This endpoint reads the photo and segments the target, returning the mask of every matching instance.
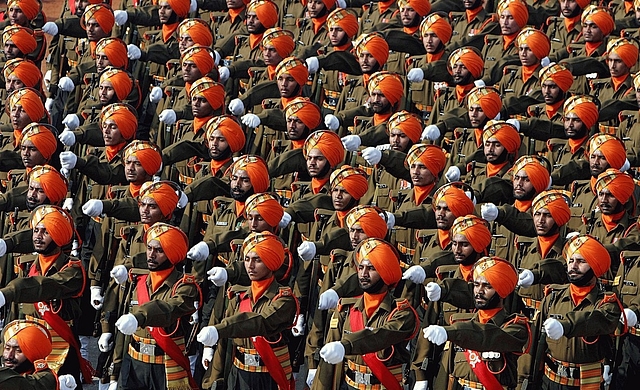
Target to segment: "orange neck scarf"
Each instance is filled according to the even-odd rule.
[[[444,53],[444,50],[439,51],[441,52],[433,53],[434,54],[428,53],[426,55],[426,62],[429,63],[437,61],[441,59]]]
[[[431,184],[424,186],[414,186],[413,189],[414,195],[414,199],[416,206],[418,206],[422,204],[427,198],[433,189],[435,185],[435,182]]]
[[[228,11],[232,24],[235,23],[236,20],[245,9],[246,8],[244,5],[243,7],[235,9],[229,9]]]
[[[483,9],[483,8],[484,7],[480,6],[476,8],[471,10],[467,10],[465,11],[467,18],[468,23],[471,23]]]
[[[383,123],[388,122],[389,119],[392,114],[393,113],[388,113],[384,114],[374,113],[373,120],[374,126],[376,126]]]
[[[300,149],[304,146],[305,140],[303,139],[301,140],[292,140],[291,143],[293,149]]]
[[[562,100],[557,102],[550,105],[545,105],[545,109],[547,117],[551,120],[556,114],[560,108],[564,104],[564,100]]]
[[[497,175],[502,169],[504,167],[508,164],[508,161],[505,161],[504,163],[498,164],[487,163],[486,167],[487,177],[492,177]]]
[[[363,80],[363,84],[366,89],[368,87],[368,83],[371,76],[371,74],[363,74],[362,76]]]
[[[288,102],[289,103],[299,96],[298,94],[298,96],[294,96],[289,98],[281,97],[281,104],[283,108],[287,106]]]
[[[463,280],[467,281],[471,281],[472,279],[473,264],[469,265],[464,265],[460,264],[459,267],[460,272],[463,278]]]
[[[482,128],[478,128],[474,130],[474,134],[477,147],[479,148],[481,147],[483,143],[482,140],[482,136],[483,130]]]
[[[580,21],[581,17],[581,15],[579,15],[572,18],[565,18],[564,21],[565,26],[567,33],[571,32],[574,28]]]
[[[619,87],[623,85],[625,81],[629,76],[629,74],[624,74],[626,75],[618,76],[611,76],[612,83],[615,91],[618,91]]]
[[[623,210],[620,212],[612,215],[608,215],[602,214],[601,217],[602,221],[604,224],[608,232],[612,230],[617,226],[619,221],[623,218],[626,212],[627,211]]]
[[[409,35],[415,35],[418,30],[420,26],[415,26],[413,27],[403,27],[403,31]]]
[[[633,1],[627,1],[625,0],[624,2],[625,14],[628,14],[633,9],[633,5],[634,5]]]
[[[245,202],[235,201],[236,216],[239,217],[244,214],[244,212],[246,204]]]
[[[95,41],[91,41],[90,44],[90,51],[91,57],[95,59],[95,53],[97,46],[97,42]]]
[[[193,131],[196,135],[204,126],[213,116],[206,116],[208,117],[197,118],[199,117],[194,117],[193,124]]]
[[[107,158],[109,162],[112,161],[115,156],[125,147],[126,143],[127,142],[123,142],[114,146],[106,146],[105,149],[105,153]]]
[[[441,249],[445,249],[450,243],[450,232],[451,231],[447,230],[438,229],[438,238]]]
[[[322,17],[318,18],[312,18],[313,28],[314,34],[317,34],[320,29],[326,24],[326,20],[328,16],[328,14],[327,14]]]
[[[589,293],[595,286],[595,284],[593,285],[583,287],[575,286],[574,284],[570,284],[570,293],[574,306],[578,306],[586,297]]]
[[[343,45],[333,47],[333,51],[348,51],[352,48],[352,44],[349,40],[349,42]]]
[[[47,273],[50,268],[55,262],[59,256],[60,254],[60,250],[59,250],[54,253],[54,254],[46,256],[42,254],[39,254],[38,257],[42,276],[46,276]]]
[[[518,33],[507,35],[503,35],[503,50],[505,50],[505,51],[512,45],[515,40],[515,39],[519,33],[518,31]]]
[[[13,131],[14,141],[14,147],[16,148],[20,146],[21,145],[21,141],[23,137],[22,132],[21,130],[15,130]]]
[[[517,199],[514,203],[514,207],[521,212],[526,212],[531,208],[533,200],[521,200]]]
[[[149,273],[151,280],[152,293],[156,291],[164,282],[171,273],[172,273],[174,269],[172,266],[171,268],[163,270],[158,271],[154,271]]]
[[[485,324],[499,312],[503,309],[501,308],[493,308],[495,309],[478,310],[478,312],[477,312],[480,323]]]
[[[364,301],[364,305],[365,311],[367,315],[367,318],[370,318],[382,302],[387,294],[387,292],[376,294],[370,294],[365,292],[363,295]]]
[[[260,298],[269,287],[274,280],[274,276],[270,276],[272,277],[263,280],[255,281],[251,281],[251,287],[253,302],[254,304]]]
[[[312,190],[314,194],[318,194],[321,190],[326,184],[329,180],[328,176],[327,178],[321,179],[316,178],[312,178],[311,185],[312,183]]]
[[[261,42],[263,37],[263,36],[262,32],[261,34],[250,34],[250,46],[252,50],[256,48]]]
[[[526,83],[535,73],[535,72],[539,65],[537,63],[536,65],[522,66],[522,68],[523,82]]]
[[[456,85],[455,89],[456,93],[456,97],[459,103],[462,104],[467,94],[474,86],[473,82],[472,84],[466,85]]]
[[[231,157],[224,160],[219,161],[215,160],[211,160],[210,164],[210,168],[212,176],[216,176],[220,170],[225,164],[231,160]]]
[[[596,195],[595,186],[596,181],[597,183],[597,178],[595,177],[591,177],[590,181],[590,185],[591,191],[594,195]]]
[[[140,189],[142,185],[138,185],[134,183],[130,183],[129,186],[129,190],[132,196],[132,197],[137,198],[139,194],[140,190]]]
[[[336,211],[336,215],[340,228],[345,227],[344,221],[346,216],[351,210],[348,210],[344,211]]]
[[[176,30],[178,27],[179,23],[175,23],[171,24],[164,24],[162,27],[162,32],[163,42],[167,42],[171,36]]]
[[[540,251],[541,257],[542,259],[546,258],[559,236],[559,232],[554,235],[550,236],[538,236],[538,244]]]
[[[572,139],[569,139],[568,142],[572,154],[575,154],[578,150],[583,144],[587,138],[589,136],[585,136],[585,137],[576,140]]]
[[[592,55],[600,45],[604,42],[600,41],[602,42],[585,42],[585,49],[588,56],[592,56]]]
[[[387,1],[379,1],[378,4],[380,14],[384,14],[395,2],[395,0],[389,0]]]
[[[275,72],[277,66],[269,65],[267,67],[267,73],[269,80],[274,80],[276,72],[276,70]]]

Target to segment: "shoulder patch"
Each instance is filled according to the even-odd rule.
[[[411,307],[410,303],[409,303],[408,299],[404,298],[405,299],[400,299],[396,300],[396,306],[397,310],[406,310]]]
[[[618,302],[618,299],[615,293],[605,293],[603,298],[601,302],[604,303],[614,303]]]
[[[34,363],[35,372],[39,372],[44,370],[48,370],[49,368],[48,364],[47,364],[46,360],[42,359],[38,360],[37,359]]]
[[[291,288],[289,287],[280,287],[279,290],[278,294],[273,298],[274,300],[279,298],[282,297],[288,297],[293,296],[293,293]]]

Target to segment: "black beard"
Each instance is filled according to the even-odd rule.
[[[301,135],[295,138],[289,137],[290,140],[306,140],[311,131],[310,130],[307,126],[305,126],[305,130],[301,133]]]
[[[474,251],[474,252],[464,259],[463,260],[462,262],[458,262],[457,260],[454,260],[456,263],[461,265],[468,266],[474,264],[479,258],[481,254],[479,253]]]
[[[404,27],[414,27],[418,26],[421,22],[422,18],[421,19],[420,15],[416,14],[413,19],[408,25],[404,25]]]
[[[368,293],[371,294],[375,294],[380,293],[383,288],[385,285],[385,283],[381,277],[376,283],[366,288],[362,287],[361,283],[360,286],[363,290],[363,291]]]
[[[584,138],[587,134],[588,129],[583,123],[583,128],[572,137],[568,137],[575,140]]]
[[[34,364],[28,360],[25,360],[25,361],[13,367],[13,370],[20,374],[32,373],[35,369]],[[17,363],[17,361],[12,359],[12,363]],[[6,363],[6,358],[5,361]]]
[[[168,25],[170,25],[178,22],[178,17],[176,13],[174,12],[173,11],[170,17],[166,23]]]
[[[53,241],[45,248],[46,249],[40,251],[36,250],[37,253],[47,256],[52,254],[53,252],[59,248],[57,244]]]
[[[474,78],[472,74],[470,73],[468,73],[461,81],[457,83],[454,80],[454,84],[457,85],[461,85],[463,86],[473,84],[474,80]]]
[[[491,298],[485,302],[487,303],[483,305],[478,305],[477,301],[475,304],[476,308],[480,310],[484,310],[493,309],[498,307],[500,303],[500,298],[499,294],[495,293],[492,298]]]
[[[157,266],[157,268],[150,272],[152,272],[162,271],[174,267],[174,265],[167,259],[165,262]]]
[[[371,71],[366,72],[365,74],[372,74],[380,70],[381,70],[381,66],[376,61],[376,65],[372,67]]]
[[[514,198],[518,200],[529,200],[533,199],[536,195],[536,191],[534,187],[533,189],[523,195],[519,197],[514,194]]]
[[[351,40],[349,36],[345,34],[341,41],[336,45],[333,47],[338,46],[342,46],[346,44]]]
[[[496,161],[492,163],[496,165],[504,163],[507,159],[509,154],[507,150],[505,149],[498,157]]]
[[[211,158],[216,161],[222,161],[231,157],[232,153],[231,149],[228,146],[226,150],[225,150],[216,157],[214,157],[210,155]]]
[[[245,202],[248,197],[254,194],[254,191],[253,186],[252,188],[239,195],[235,195],[232,191],[231,196],[234,200],[241,202]]]
[[[477,9],[478,7],[482,5],[482,0],[477,0],[479,1],[474,2],[470,9],[471,10]]]
[[[48,196],[41,204],[37,204],[36,202],[32,201],[28,198],[26,202],[26,206],[28,211],[32,211],[37,207],[42,204],[48,205],[50,204],[54,204],[49,200]]]
[[[322,178],[327,176],[327,175],[331,169],[330,164],[327,162],[324,168],[315,176],[314,177],[318,178]]]
[[[584,287],[589,285],[594,277],[595,277],[594,271],[591,269],[588,271],[583,275],[577,278],[573,279],[572,278],[572,277],[568,275],[569,282],[579,287]]]

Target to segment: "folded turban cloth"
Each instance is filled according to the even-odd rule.
[[[68,183],[65,177],[60,174],[56,169],[49,165],[45,165],[43,166],[36,166],[29,172],[29,182],[34,181],[39,183],[44,191],[48,199],[54,204],[58,204],[65,199],[68,189]]]
[[[624,204],[629,200],[635,188],[635,182],[631,176],[618,170],[613,168],[609,168],[599,175],[595,184],[596,193],[598,193],[604,189],[608,189],[615,198],[620,202]]]
[[[202,75],[208,74],[215,67],[214,61],[212,55],[212,51],[209,47],[196,45],[190,47],[182,54],[181,59],[181,63],[188,61],[195,63]]]
[[[177,227],[161,222],[157,222],[150,227],[147,231],[145,241],[147,244],[154,240],[158,241],[171,264],[175,265],[183,261],[186,257],[188,249],[188,239],[185,233]]]
[[[590,96],[580,95],[574,95],[567,99],[564,104],[564,115],[566,116],[573,113],[580,119],[587,128],[593,127],[597,121],[599,116],[598,108]]]
[[[472,76],[476,79],[482,76],[484,64],[484,61],[477,49],[468,47],[457,48],[449,57],[448,62],[448,69],[451,74],[452,70],[457,62],[461,62],[470,72]]]
[[[626,151],[624,143],[616,137],[608,134],[597,134],[592,137],[589,142],[589,151],[592,153],[597,150],[601,151],[611,168],[614,168],[620,170],[626,161]]]
[[[279,27],[276,27],[266,30],[264,34],[263,33],[262,45],[265,46],[269,45],[274,47],[279,55],[281,57],[285,58],[291,55],[295,46],[294,38],[292,33]]]
[[[538,159],[531,156],[521,156],[515,163],[512,169],[512,172],[514,176],[523,169],[535,189],[536,193],[539,193],[549,188],[551,182],[551,178],[548,170]]]
[[[100,122],[102,123],[110,119],[115,122],[122,136],[127,140],[131,140],[135,135],[138,126],[138,122],[135,109],[127,104],[121,103],[114,103],[104,107],[101,112],[100,117]]]
[[[255,209],[262,218],[269,226],[276,227],[282,219],[284,212],[284,210],[275,195],[268,193],[252,194],[246,201],[245,206],[245,212],[247,215]]]
[[[331,167],[335,167],[345,159],[345,151],[340,138],[336,133],[330,131],[320,130],[309,135],[304,144],[303,149],[304,158],[306,158],[308,153],[313,149],[318,149],[328,161]]]
[[[264,28],[267,29],[273,27],[275,27],[278,21],[278,10],[277,6],[273,2],[265,0],[255,0],[248,4],[247,9],[247,13],[251,12],[255,12],[258,19]]]
[[[158,147],[153,143],[146,141],[135,140],[126,146],[123,153],[125,163],[130,155],[136,157],[141,164],[143,168],[148,175],[155,175],[162,168],[162,156]]]
[[[321,123],[322,118],[320,109],[317,105],[305,98],[301,97],[297,97],[285,105],[285,117],[288,118],[293,116],[296,117],[303,122],[306,127],[310,130],[316,129]]]
[[[377,61],[379,66],[382,67],[387,61],[389,54],[389,46],[383,37],[377,33],[372,33],[368,34],[364,34],[358,37],[355,47],[357,57],[364,51],[369,52]]]
[[[236,152],[240,151],[244,148],[246,140],[245,134],[240,125],[233,117],[225,115],[216,117],[210,119],[205,126],[206,130],[206,137],[209,141],[213,136],[213,132],[219,130],[227,142],[232,152]]]
[[[609,253],[603,245],[596,238],[586,235],[578,235],[569,239],[565,245],[563,251],[563,256],[567,262],[576,253],[581,255],[587,262],[593,271],[596,277],[602,276],[611,267],[611,259]]]
[[[471,199],[466,195],[464,190],[451,184],[447,184],[439,188],[434,195],[432,205],[434,209],[440,202],[444,202],[451,211],[455,217],[460,217],[473,213],[475,205]]]
[[[70,243],[73,237],[74,231],[74,226],[73,221],[70,215],[60,207],[52,205],[40,205],[32,212],[31,219],[31,228],[36,228],[39,224],[43,224],[53,241],[58,247],[62,247]]]
[[[7,9],[14,8],[20,8],[27,18],[30,21],[36,18],[36,17],[41,11],[42,6],[40,2],[35,0],[12,0],[7,3]]]
[[[358,32],[359,26],[358,21],[356,15],[352,12],[346,9],[338,8],[331,12],[328,16],[326,22],[328,31],[331,27],[336,25],[343,29],[349,38],[353,39]]]
[[[105,3],[98,4],[93,4],[86,7],[84,12],[80,20],[80,24],[83,29],[86,29],[86,23],[93,19],[99,24],[103,31],[107,33],[111,32],[115,22],[113,11],[110,6]]]
[[[423,123],[417,116],[404,110],[396,112],[392,115],[387,123],[387,133],[390,134],[392,130],[397,129],[401,131],[414,143],[418,142],[422,133],[422,129]]]
[[[17,79],[21,80],[25,87],[30,87],[39,90],[41,89],[42,75],[39,67],[38,67],[32,62],[28,60],[20,58],[16,58],[6,62],[3,71],[4,76],[6,81],[11,75],[15,75]]]
[[[186,17],[189,12],[190,5],[190,1],[188,0],[166,0],[169,4],[173,12],[180,18],[182,18]]]
[[[521,142],[520,134],[518,132],[515,127],[505,121],[497,120],[491,120],[485,125],[482,136],[483,142],[487,142],[491,138],[495,138],[503,145],[509,154],[517,152],[520,146]]]
[[[45,159],[49,160],[57,150],[58,144],[57,139],[53,132],[55,130],[51,125],[34,123],[31,123],[23,129],[21,144],[28,140],[32,142]]]
[[[502,108],[502,100],[497,90],[492,87],[474,87],[467,95],[467,105],[469,108],[476,104],[481,107],[487,118],[491,119],[496,117]]]
[[[410,167],[418,159],[436,178],[444,170],[446,163],[446,155],[444,150],[438,146],[434,145],[420,144],[416,144],[411,147],[405,159],[405,167]]]
[[[603,7],[592,5],[590,5],[584,9],[581,17],[581,21],[582,25],[585,25],[587,21],[591,21],[600,28],[604,36],[608,36],[615,28],[615,23],[613,18],[605,8]]]
[[[384,96],[389,100],[390,104],[394,105],[398,103],[404,94],[404,87],[401,79],[397,74],[384,71],[380,71],[373,74],[370,78],[368,84],[368,91],[371,96],[375,90],[379,89]]]
[[[96,47],[96,53],[104,52],[108,59],[110,63],[113,67],[124,69],[128,67],[129,60],[128,59],[127,45],[124,41],[118,38],[110,37],[106,37],[108,38],[103,38],[99,41]]]
[[[423,17],[430,13],[431,9],[431,3],[427,0],[399,0],[399,8],[411,8],[421,17]]]
[[[6,27],[3,31],[2,36],[3,42],[12,41],[21,52],[26,55],[32,53],[37,47],[37,43],[32,30],[28,28],[20,26],[11,25]]]
[[[518,47],[524,44],[528,45],[528,46],[536,57],[536,58],[541,59],[549,55],[550,50],[551,46],[549,38],[542,32],[531,27],[527,27],[522,30],[518,35],[516,39],[516,43]]]
[[[520,0],[502,0],[498,6],[497,13],[500,17],[504,11],[509,11],[509,12],[520,28],[525,27],[529,18],[529,14],[528,10],[527,5]]]
[[[369,260],[386,285],[393,286],[399,282],[402,276],[402,272],[400,267],[398,253],[392,245],[382,239],[374,238],[367,238],[361,242],[355,250],[355,255],[356,263],[359,264],[365,259]]]
[[[452,35],[453,30],[451,25],[448,20],[444,17],[436,13],[433,13],[423,20],[420,27],[420,31],[422,36],[426,35],[429,32],[434,32],[438,38],[439,38],[443,45],[446,45],[449,41]]]
[[[571,72],[567,68],[560,64],[555,64],[545,67],[539,71],[539,76],[541,84],[549,80],[553,81],[563,92],[567,92],[570,88],[574,80]]]
[[[275,70],[276,75],[276,79],[281,75],[285,74],[289,74],[297,82],[299,86],[304,86],[309,76],[309,73],[305,62],[300,59],[293,57],[287,57],[280,62],[277,66]]]
[[[176,191],[177,184],[167,181],[159,181],[157,182],[147,182],[142,185],[139,195],[139,200],[141,201],[147,198],[152,199],[157,204],[163,215],[168,218],[176,208],[179,201],[179,197]]]
[[[268,232],[257,233],[253,232],[244,240],[243,253],[246,258],[248,253],[255,252],[268,269],[274,272],[280,268],[284,262],[285,251],[282,243],[278,237],[272,233]]]
[[[620,57],[627,67],[631,68],[635,65],[638,59],[638,54],[639,52],[638,47],[625,38],[620,38],[609,41],[607,45],[607,51],[610,53],[616,53]]]
[[[196,45],[208,46],[212,46],[213,42],[213,35],[210,27],[204,20],[196,18],[189,18],[191,19],[186,19],[181,22],[178,27],[179,35],[181,36],[185,35],[189,36]]]
[[[38,360],[44,359],[51,354],[52,348],[52,342],[50,333],[45,327],[36,322],[24,320],[15,320],[5,326],[4,333],[4,341],[5,345],[10,339],[15,339],[22,352],[28,360],[32,363]]]
[[[230,168],[232,173],[238,170],[245,170],[249,176],[254,192],[257,193],[265,192],[269,188],[270,180],[267,165],[261,157],[246,155],[236,161]]]
[[[501,298],[505,298],[514,291],[515,288],[518,281],[518,273],[512,264],[505,260],[498,257],[483,257],[474,264],[473,273],[474,281],[481,276],[484,276]]]
[[[199,96],[203,96],[214,110],[220,109],[224,103],[226,96],[224,86],[221,84],[208,77],[201,77],[192,84],[190,91],[190,97]]]
[[[472,246],[475,252],[480,253],[485,253],[492,240],[492,235],[485,220],[473,215],[467,215],[465,216],[461,216],[456,218],[450,230],[450,236],[453,237],[458,234],[463,235],[469,242]]]
[[[133,81],[127,72],[119,69],[110,67],[106,69],[101,73],[100,78],[100,84],[106,81],[110,82],[117,96],[118,100],[122,101],[126,99],[132,91],[133,87]]]
[[[380,210],[374,207],[366,205],[360,205],[353,208],[345,217],[345,223],[347,228],[351,228],[354,224],[359,224],[366,235],[370,238],[375,238],[384,239],[387,234],[388,228],[385,219],[379,214]]]
[[[563,226],[570,220],[571,212],[564,193],[558,190],[549,190],[541,193],[535,197],[532,203],[533,213],[545,207],[550,212],[555,222],[559,226]]]
[[[354,199],[359,200],[367,193],[368,187],[368,182],[366,173],[360,169],[345,165],[333,172],[330,177],[330,186],[332,190],[338,186],[342,186]]]

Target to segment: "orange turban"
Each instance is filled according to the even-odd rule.
[[[254,0],[248,4],[247,9],[247,13],[251,12],[255,12],[258,19],[262,25],[266,29],[275,27],[278,22],[278,8],[272,1],[266,0]]]
[[[581,9],[583,9],[589,5],[590,4],[590,0],[578,0],[576,1],[578,5]]]
[[[118,38],[110,37],[102,38],[98,43],[96,47],[96,53],[104,52],[110,62],[111,66],[118,68],[123,69],[127,68],[129,61],[127,53],[127,47],[126,43],[122,40]]]
[[[27,18],[30,21],[36,18],[36,17],[41,11],[41,3],[36,0],[12,0],[7,3],[7,9],[14,8],[20,8]]]
[[[42,97],[35,89],[29,88],[21,88],[11,93],[7,99],[9,103],[8,107],[10,109],[16,105],[20,105],[26,112],[30,119],[35,122],[41,120],[45,114],[45,110]]]
[[[103,71],[100,77],[100,83],[105,81],[109,81],[115,91],[118,100],[122,101],[126,99],[132,91],[133,87],[133,81],[128,73],[122,70],[110,67]]]
[[[497,90],[492,87],[474,87],[467,95],[467,108],[477,104],[481,107],[487,118],[491,119],[496,117],[502,108],[502,100]]]
[[[175,14],[180,18],[184,18],[188,15],[190,6],[190,1],[188,0],[166,0]]]
[[[563,192],[558,190],[549,190],[541,193],[535,197],[532,203],[533,213],[545,207],[551,214],[555,222],[559,226],[563,226],[571,219],[571,212],[565,196]]]
[[[475,280],[483,275],[496,291],[501,298],[505,298],[514,291],[515,288],[518,281],[518,274],[514,266],[504,259],[497,257],[483,257],[474,264],[473,271],[473,278]]]
[[[277,227],[283,216],[284,210],[276,196],[269,193],[252,194],[246,201],[245,210],[247,217],[251,211],[256,210],[259,214],[269,226]]]
[[[55,129],[50,125],[32,122],[23,129],[21,143],[23,143],[27,140],[31,141],[45,159],[49,160],[53,155],[57,149],[58,145],[57,139],[53,132]]]
[[[274,272],[280,268],[284,262],[285,253],[283,244],[278,237],[272,233],[264,231],[266,232],[255,233],[255,232],[250,233],[244,241],[243,254],[246,257],[249,252],[255,252],[260,258],[267,268]]]
[[[607,36],[614,30],[615,26],[615,22],[613,18],[605,8],[600,6],[590,5],[584,9],[581,18],[581,24],[584,25],[587,21],[591,21],[598,26],[604,35]]]
[[[606,134],[597,134],[593,136],[589,142],[589,152],[592,153],[597,150],[600,150],[611,167],[620,170],[626,161],[626,150],[624,144],[621,140],[614,136]]]
[[[59,248],[71,243],[74,233],[74,224],[71,216],[64,210],[58,206],[50,205],[40,205],[32,212],[31,219],[31,223],[30,227],[33,229],[42,223],[54,242]]]
[[[397,128],[401,131],[414,143],[418,142],[422,133],[422,129],[423,123],[417,116],[406,111],[402,110],[397,112],[392,115],[387,123],[387,133],[390,134],[392,130]]]
[[[515,163],[512,169],[513,176],[514,176],[523,169],[535,189],[536,193],[539,193],[549,188],[551,182],[551,178],[548,170],[537,158],[530,156],[521,156]]]
[[[342,186],[354,199],[359,200],[368,192],[368,182],[366,173],[363,170],[346,165],[345,165],[334,171],[330,177],[330,187],[333,189],[338,186]]]
[[[134,156],[138,159],[146,173],[149,175],[154,175],[161,169],[162,163],[162,156],[158,147],[153,143],[146,141],[135,140],[126,146],[123,152],[123,160],[126,162],[129,156]]]
[[[309,135],[304,144],[303,149],[304,158],[313,149],[318,149],[325,157],[328,161],[331,167],[334,168],[345,159],[345,151],[340,138],[336,133],[330,131],[320,130]]]
[[[224,103],[225,98],[226,96],[224,86],[221,84],[208,77],[202,77],[194,82],[191,87],[190,92],[190,97],[199,96],[203,96],[208,102],[214,110],[220,109]]]
[[[338,8],[331,12],[328,16],[326,20],[327,31],[333,26],[336,25],[343,29],[349,38],[353,39],[358,32],[359,26],[358,21],[356,15],[352,12],[346,9]]]
[[[635,188],[635,182],[631,176],[616,169],[610,168],[599,175],[595,184],[596,195],[597,194],[604,189],[608,189],[615,198],[620,202],[624,204],[629,200]]]
[[[320,108],[315,104],[306,98],[298,97],[288,103],[285,107],[285,119],[294,116],[301,120],[309,130],[315,130],[321,123],[322,117]]]
[[[475,205],[471,199],[466,195],[464,190],[451,184],[447,184],[439,188],[434,195],[432,203],[432,207],[435,208],[440,202],[444,201],[455,217],[460,217],[473,213]]]
[[[32,53],[37,47],[37,43],[32,30],[28,28],[20,26],[10,25],[3,30],[2,37],[3,42],[12,41],[21,52],[26,55]]]
[[[28,60],[20,58],[16,58],[6,62],[3,71],[5,80],[11,75],[13,74],[24,83],[25,87],[30,87],[40,91],[41,88],[42,74],[39,67],[38,67],[32,62]]]
[[[83,29],[86,29],[86,23],[92,19],[95,19],[105,33],[110,33],[112,29],[115,22],[113,11],[110,6],[105,3],[101,3],[99,4],[93,4],[86,7],[85,11],[81,17],[80,24]]]
[[[422,36],[426,35],[429,32],[434,32],[438,38],[439,38],[443,45],[446,45],[449,41],[452,35],[453,30],[451,25],[447,19],[441,15],[437,13],[433,13],[423,20],[420,27],[420,31]]]
[[[287,57],[280,62],[277,66],[275,70],[276,75],[276,79],[283,74],[289,74],[297,82],[300,87],[304,86],[309,76],[309,73],[305,62],[297,58],[293,57]]]
[[[269,29],[265,31],[263,36],[262,43],[263,46],[269,45],[274,47],[279,55],[284,58],[289,57],[295,48],[295,44],[293,35],[290,31],[281,29],[280,27],[275,27]]]
[[[257,156],[245,155],[236,161],[230,168],[232,173],[238,170],[245,170],[249,177],[253,187],[254,193],[261,193],[267,191],[270,184],[270,180],[267,166],[265,162],[262,158]]]
[[[375,58],[381,68],[387,61],[389,54],[389,46],[383,37],[377,33],[371,33],[369,34],[364,34],[359,37],[355,45],[356,55],[359,56],[362,51],[367,51]]]
[[[157,222],[148,229],[146,233],[145,241],[147,244],[154,240],[158,241],[171,264],[175,265],[181,262],[185,259],[189,248],[188,243],[188,239],[185,233],[177,227],[161,222]]]
[[[139,193],[139,201],[148,198],[154,200],[164,216],[168,218],[176,208],[179,201],[179,197],[176,191],[178,185],[168,181],[164,181],[152,182],[150,181],[143,184]]]
[[[463,235],[469,242],[472,246],[475,252],[480,253],[485,253],[492,240],[492,235],[485,220],[473,215],[467,215],[465,216],[461,216],[456,218],[450,230],[450,235],[452,238],[457,234]]]
[[[545,67],[539,71],[539,76],[541,84],[545,82],[550,79],[552,81],[564,92],[568,91],[572,85],[573,81],[574,81],[573,76],[567,68],[560,64],[555,64]]]
[[[208,74],[215,67],[214,61],[211,55],[212,51],[209,47],[196,45],[190,47],[182,54],[181,59],[181,63],[188,61],[195,63],[202,75]]]
[[[104,107],[101,112],[100,117],[100,123],[110,119],[115,122],[122,136],[127,140],[131,140],[135,135],[138,125],[138,121],[135,113],[135,109],[127,104],[121,103],[114,103]]]
[[[437,177],[444,170],[446,163],[446,155],[443,149],[435,145],[420,144],[416,144],[411,147],[405,159],[405,167],[409,168],[416,160],[418,160],[427,167],[432,174]]]
[[[54,204],[58,204],[65,199],[68,189],[68,183],[66,178],[59,173],[56,169],[49,165],[45,165],[43,166],[36,166],[29,172],[29,182],[34,181],[39,183],[44,191],[48,199]]]
[[[399,255],[395,248],[387,242],[378,238],[367,238],[361,242],[355,250],[355,259],[357,264],[360,264],[362,260],[366,259],[370,261],[386,285],[393,286],[399,282],[402,276],[402,273],[399,262]]]
[[[38,360],[44,359],[51,354],[52,348],[52,341],[49,331],[43,326],[38,323],[25,320],[15,320],[5,326],[4,333],[4,341],[5,345],[10,340],[15,338],[22,352],[28,360],[32,363]]]
[[[539,30],[529,27],[522,30],[518,35],[516,39],[516,43],[518,47],[524,44],[528,45],[528,46],[536,57],[536,58],[541,59],[549,55],[550,50],[551,46],[550,41],[546,34],[545,34]]]
[[[518,132],[515,127],[505,121],[497,120],[490,120],[485,126],[482,136],[483,143],[494,137],[506,148],[507,152],[511,154],[517,152],[520,146],[521,142],[520,134]]]
[[[582,95],[574,95],[567,99],[564,104],[564,115],[566,116],[572,113],[578,116],[587,128],[593,127],[597,121],[599,116],[598,108],[590,96]]]
[[[470,72],[472,76],[476,79],[482,76],[484,64],[483,58],[476,48],[469,47],[463,47],[457,49],[450,54],[448,61],[448,69],[451,74],[454,66],[457,62],[461,62]]]
[[[207,140],[211,138],[214,131],[219,130],[227,142],[232,152],[239,152],[244,148],[246,140],[245,134],[238,122],[231,116],[224,115],[216,117],[210,119],[205,126],[206,130],[206,136]]]
[[[431,9],[431,3],[427,0],[399,0],[399,8],[411,8],[421,17],[423,17],[430,13]]]
[[[193,41],[196,45],[208,46],[212,46],[213,42],[213,35],[210,27],[204,20],[196,18],[189,18],[191,19],[186,19],[181,22],[178,27],[179,31],[179,35],[186,35],[190,36]]]
[[[609,253],[603,245],[594,237],[587,235],[578,235],[569,239],[565,245],[563,251],[563,256],[567,262],[575,253],[582,255],[593,271],[596,277],[602,276],[611,267],[611,259]]]
[[[520,0],[502,0],[498,6],[497,13],[499,17],[504,11],[508,10],[511,15],[518,25],[521,28],[525,27],[529,18],[529,14],[528,10],[527,5]]]
[[[376,238],[383,239],[386,237],[388,229],[385,219],[379,214],[380,210],[374,207],[366,205],[358,205],[351,210],[345,217],[345,224],[347,228],[350,228],[357,223],[359,224],[366,235],[370,238]]]
[[[614,52],[620,57],[627,67],[631,68],[635,65],[638,59],[638,54],[639,52],[638,47],[625,38],[620,38],[609,41],[607,45],[607,51],[610,53]]]
[[[404,89],[403,82],[397,74],[384,71],[379,71],[370,76],[368,84],[368,91],[371,96],[376,89],[379,89],[382,93],[389,101],[392,106],[398,103],[404,94]]]
[[[322,0],[324,5],[327,10],[327,11],[331,10],[335,7],[336,3],[336,0]],[[303,4],[306,4],[307,2],[308,1],[303,1]]]

